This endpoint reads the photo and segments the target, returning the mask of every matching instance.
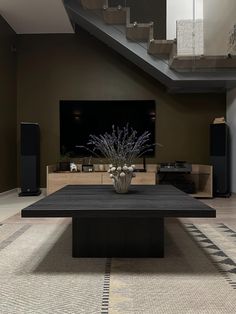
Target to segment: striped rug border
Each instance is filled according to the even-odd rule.
[[[103,287],[102,303],[101,314],[108,314],[109,312],[109,305],[110,287],[111,267],[112,260],[111,258],[107,258],[105,266],[104,280]]]
[[[223,253],[227,259],[231,260],[234,264],[235,262],[220,248],[205,234],[199,229],[197,228],[195,224],[188,223],[184,223],[184,229],[187,233],[191,235],[192,238],[197,245],[202,249],[204,253],[210,260],[217,270],[224,278],[230,285],[235,291],[236,289],[236,282],[233,281],[230,277],[230,271],[225,270],[223,269],[223,265],[220,264],[222,263],[215,260],[214,261],[213,255],[208,251],[206,247],[205,247],[201,244],[201,240],[196,238],[193,234],[194,230],[196,232],[203,237],[207,239],[214,245],[216,250]],[[226,226],[227,225],[221,224],[217,224],[219,225],[223,225],[230,230],[234,231]]]
[[[0,243],[0,251],[4,249],[10,245],[12,243],[18,238],[32,226],[28,224],[27,225],[23,225],[23,226],[1,242]],[[2,224],[1,226],[3,226]]]

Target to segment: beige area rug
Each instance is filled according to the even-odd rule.
[[[235,231],[222,224],[206,225],[181,224],[172,222],[166,225],[166,257],[162,259],[76,259],[71,257],[71,226],[68,222],[55,224],[48,222],[22,224],[22,219],[20,223],[5,223],[0,226],[0,314],[23,314],[34,313],[38,314],[71,313],[119,313],[123,314],[138,313],[235,313],[236,303],[236,294],[235,265],[236,258]]]
[[[0,289],[0,314],[18,314],[22,313],[26,314],[30,313],[34,314],[75,313],[101,313],[104,279],[105,263],[106,259],[73,259],[71,256],[71,228],[64,224],[35,224],[31,225],[13,224],[0,226],[0,276],[1,280]]]
[[[126,260],[112,260],[111,268],[110,287],[110,300],[109,305],[110,313],[213,313],[235,313],[236,303],[236,291],[232,281],[226,274],[225,264],[218,264],[219,260],[228,259],[227,255],[221,257],[212,255],[217,252],[223,253],[222,248],[221,250],[208,248],[204,249],[201,245],[201,240],[208,240],[212,242],[202,245],[207,247],[214,245],[212,241],[192,224],[185,225],[183,229],[179,224],[167,224],[166,245],[166,256],[164,259]],[[223,234],[224,241],[221,241],[222,247],[227,242],[229,247],[229,242],[233,243],[233,238],[227,241]],[[211,229],[219,229],[217,225],[211,226],[205,225],[205,234],[208,227]],[[236,248],[234,244],[234,253]],[[220,240],[218,244],[220,247]]]

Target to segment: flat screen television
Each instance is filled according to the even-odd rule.
[[[130,127],[138,131],[140,135],[145,131],[149,131],[151,133],[150,142],[155,144],[155,131],[156,105],[154,100],[124,100],[120,101],[60,101],[60,150],[61,154],[68,154],[72,157],[83,157],[91,155],[83,146],[88,146],[89,136],[91,134],[97,135],[112,131],[112,125],[123,127],[128,123]],[[153,151],[146,154],[146,155],[151,157],[155,155],[155,148]]]

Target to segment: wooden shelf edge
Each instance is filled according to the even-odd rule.
[[[213,196],[209,193],[202,192],[198,192],[194,194],[188,194],[195,198],[213,198]]]
[[[188,174],[199,175],[211,175],[211,172],[191,172]]]

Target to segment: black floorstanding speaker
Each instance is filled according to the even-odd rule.
[[[210,124],[210,160],[213,167],[213,195],[217,197],[228,197],[231,195],[230,178],[230,141],[229,128],[225,122],[221,124]]]
[[[36,196],[41,194],[40,185],[40,129],[38,124],[34,123],[21,123],[20,130],[21,128],[20,149],[20,178],[21,192],[18,196]]]

